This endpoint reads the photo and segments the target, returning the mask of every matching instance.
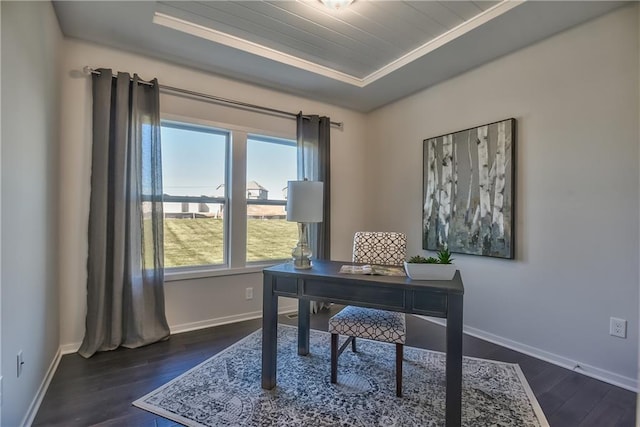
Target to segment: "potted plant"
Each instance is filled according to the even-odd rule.
[[[432,257],[426,258],[419,255],[414,256],[404,263],[405,270],[408,276],[414,280],[451,280],[455,274],[456,270],[456,266],[452,263],[453,259],[447,247],[437,252],[436,257]]]

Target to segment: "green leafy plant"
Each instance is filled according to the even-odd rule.
[[[425,264],[423,263],[432,264],[451,264],[454,259],[451,256],[450,251],[446,248],[441,250],[437,252],[437,257],[432,257],[426,258],[422,256],[418,255],[412,256],[414,257],[409,258],[408,263],[412,263]]]
[[[449,248],[445,248],[437,252],[438,262],[438,263],[443,264],[451,264],[454,259],[452,257],[451,259],[451,254],[448,249]]]

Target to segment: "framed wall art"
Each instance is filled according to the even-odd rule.
[[[514,255],[514,221],[515,151],[516,121],[513,118],[423,140],[423,248],[427,250],[438,250],[446,247],[452,252],[513,259]]]

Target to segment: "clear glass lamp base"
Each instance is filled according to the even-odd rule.
[[[299,235],[299,241],[297,245],[292,252],[292,256],[293,264],[295,269],[308,269],[312,268],[311,257],[312,253],[308,245],[307,234],[307,223],[298,223]]]
[[[295,269],[310,269],[312,268],[312,264],[310,259],[308,258],[293,258],[293,264]]]

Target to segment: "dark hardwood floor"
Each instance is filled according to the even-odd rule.
[[[131,402],[207,359],[260,327],[261,320],[248,321],[174,335],[169,340],[134,350],[122,349],[98,354],[87,360],[76,354],[63,356],[33,424],[35,426],[116,426],[165,427],[178,425],[173,422],[132,406]],[[463,345],[464,355],[516,363],[520,365],[549,422],[552,427],[590,426],[597,427],[633,427],[635,423],[636,394],[631,392],[470,336],[465,335]],[[412,316],[407,316],[407,345],[441,351],[445,350],[445,328]],[[334,306],[331,310],[312,316],[312,328],[326,331],[328,318],[339,310],[341,306]],[[297,319],[280,316],[280,323],[296,325]]]

